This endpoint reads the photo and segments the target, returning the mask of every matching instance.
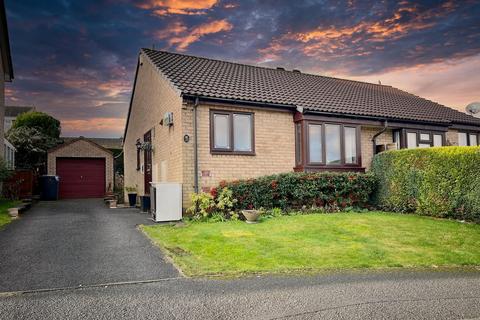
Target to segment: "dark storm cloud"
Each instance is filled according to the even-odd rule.
[[[16,79],[7,89],[7,102],[11,104],[33,104],[61,119],[68,134],[85,133],[85,125],[94,135],[121,135],[125,119],[139,48],[153,46],[157,48],[242,62],[301,69],[307,71],[355,76],[367,75],[480,54],[479,1],[311,1],[272,0],[268,1],[167,0],[103,1],[88,0],[20,1],[7,0],[6,4]]]

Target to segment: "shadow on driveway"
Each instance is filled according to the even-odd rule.
[[[148,216],[133,209],[108,209],[101,199],[89,199],[85,200],[66,200],[51,202],[41,202],[16,221],[0,231],[0,292],[54,288],[128,281],[140,281],[178,277],[178,273],[172,265],[164,260],[161,252],[135,227],[139,224],[151,224]]]

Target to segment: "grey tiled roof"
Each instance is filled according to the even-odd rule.
[[[290,71],[260,67],[148,49],[141,49],[145,54],[170,81],[185,95],[198,95],[204,97],[230,99],[255,102],[297,106],[303,107],[304,110],[402,120],[410,120],[440,123],[450,123],[474,125],[480,125],[480,120],[466,114],[395,88],[388,86]]]

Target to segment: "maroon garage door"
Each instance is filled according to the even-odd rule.
[[[57,158],[56,163],[56,168],[57,174],[60,178],[59,191],[59,198],[88,198],[103,197],[105,194],[105,159],[95,158]]]

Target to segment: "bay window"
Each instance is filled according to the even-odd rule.
[[[310,124],[308,127],[309,154],[309,163],[323,163],[322,138],[322,125],[314,124]]]
[[[340,125],[325,124],[325,128],[326,144],[325,143],[326,157],[326,164],[342,164],[341,147],[341,139],[340,135],[341,129]]]
[[[345,163],[349,164],[353,164],[357,163],[357,129],[353,127],[345,127],[344,129],[345,143]]]
[[[349,125],[330,123],[323,123],[315,121],[305,121],[305,146],[306,157],[305,161],[297,161],[297,166],[303,167],[304,170],[327,169],[337,169],[355,167],[360,167],[360,142],[359,144],[360,132],[359,127],[355,125]],[[296,142],[304,141],[299,136],[301,131],[296,129]]]
[[[235,112],[211,110],[210,119],[210,134],[211,140],[210,142],[212,154],[239,154],[254,155],[254,126],[253,113],[243,112]]]

